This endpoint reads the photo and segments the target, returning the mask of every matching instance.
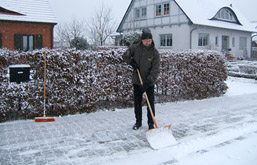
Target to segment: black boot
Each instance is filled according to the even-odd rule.
[[[154,125],[152,124],[147,125],[149,126],[149,130],[154,129]]]
[[[138,130],[142,125],[138,123],[136,123],[133,127],[132,129],[134,130]]]

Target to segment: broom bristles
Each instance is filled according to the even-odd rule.
[[[53,117],[36,117],[35,120],[35,122],[54,122],[55,120],[55,118]]]

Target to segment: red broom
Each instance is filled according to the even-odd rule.
[[[45,111],[46,113],[46,54],[44,51],[44,104],[43,117],[37,117],[35,118],[35,122],[54,122],[55,120],[55,118],[53,117],[46,117]]]

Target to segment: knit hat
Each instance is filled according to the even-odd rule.
[[[141,39],[143,40],[146,39],[152,39],[152,35],[150,29],[148,28],[144,28],[142,31]]]

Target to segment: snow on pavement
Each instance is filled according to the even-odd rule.
[[[2,165],[17,164],[84,164],[88,165],[105,164],[149,164],[204,165],[208,160],[208,164],[216,164],[251,165],[257,161],[257,95],[257,81],[239,78],[230,78],[227,82],[229,89],[224,96],[202,100],[185,101],[161,104],[156,105],[156,119],[159,126],[172,125],[172,133],[177,140],[178,144],[159,150],[154,150],[150,148],[145,136],[145,131],[147,130],[146,113],[146,108],[144,108],[143,120],[143,124],[142,128],[136,131],[130,129],[134,123],[134,115],[133,108],[121,109],[116,109],[116,111],[100,111],[95,113],[62,117],[58,117],[54,123],[36,123],[32,120],[0,123],[0,161]]]

